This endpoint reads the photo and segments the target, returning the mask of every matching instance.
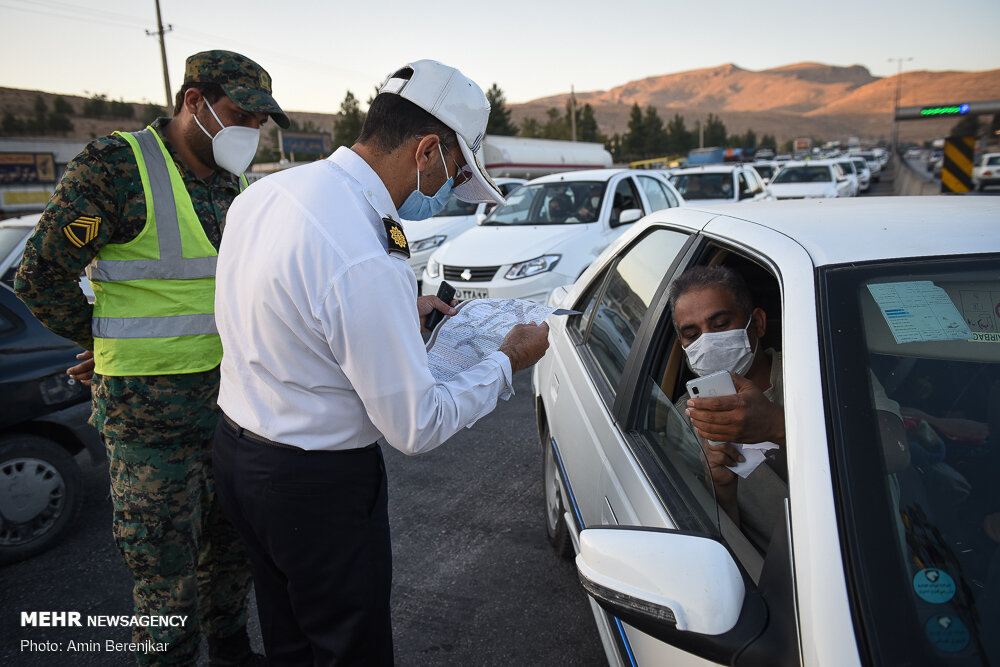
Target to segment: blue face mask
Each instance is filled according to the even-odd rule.
[[[417,174],[417,189],[412,192],[398,209],[399,216],[405,220],[423,220],[435,216],[445,207],[452,195],[454,179],[448,175],[447,167],[441,147],[439,142],[439,151],[446,174],[447,180],[433,197],[423,194],[420,190],[420,170]]]

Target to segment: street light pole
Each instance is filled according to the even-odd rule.
[[[895,91],[895,96],[893,112],[893,120],[891,146],[891,155],[895,155],[898,150],[898,122],[897,118],[901,96],[901,81],[902,65],[904,61],[912,61],[914,57],[889,58],[888,62],[897,62],[898,66],[897,79]]]

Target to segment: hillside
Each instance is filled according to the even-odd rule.
[[[602,131],[607,135],[626,132],[631,105],[654,106],[665,123],[676,114],[684,116],[688,129],[712,112],[721,118],[731,134],[752,129],[759,135],[773,134],[780,142],[799,136],[841,140],[851,135],[872,140],[889,138],[896,85],[900,84],[902,106],[964,101],[1000,99],[1000,69],[976,72],[944,71],[911,71],[900,76],[875,77],[862,65],[843,67],[811,62],[802,62],[760,71],[747,70],[733,64],[645,78],[628,82],[606,91],[577,92],[578,104],[590,103]],[[146,115],[146,102],[134,103],[134,119],[85,118],[81,114],[86,97],[61,95],[76,111],[70,118],[75,128],[68,138],[84,140],[120,129],[138,129]],[[31,117],[36,97],[42,95],[51,111],[56,94],[0,87],[0,113],[7,111],[19,117]],[[900,138],[904,141],[921,141],[944,135],[956,122],[952,118],[900,123]],[[569,96],[563,93],[509,106],[516,124],[528,117],[544,120],[546,111],[552,107],[563,108]],[[321,131],[332,132],[337,114],[290,111],[289,116],[300,124],[311,123]],[[273,130],[263,133],[262,146],[273,146]]]
[[[84,141],[111,133],[117,130],[140,130],[149,118],[155,117],[156,112],[149,107],[158,106],[143,102],[130,102],[133,108],[134,114],[133,118],[88,117],[81,115],[88,98],[82,96],[0,87],[0,113],[7,112],[22,118],[31,118],[34,114],[34,107],[37,97],[41,96],[49,111],[53,110],[56,98],[60,97],[71,105],[75,112],[68,116],[73,125],[73,131],[62,135],[45,135],[49,137],[75,139]],[[288,112],[288,117],[302,126],[310,123],[319,131],[333,133],[333,125],[340,115],[314,112]],[[261,142],[262,147],[273,147],[275,143],[274,127],[272,122],[269,129],[262,133]],[[160,111],[164,110],[161,103]]]
[[[884,78],[875,77],[863,66],[840,67],[808,62],[759,71],[747,70],[732,64],[635,80],[605,91],[581,92],[576,95],[579,104],[590,103],[604,133],[625,132],[631,105],[654,106],[665,121],[681,113],[689,128],[712,112],[721,118],[731,133],[752,129],[759,134],[773,134],[781,141],[800,135],[833,138],[855,135],[871,139],[890,136],[896,85],[900,84],[902,106],[952,102],[967,99],[1000,99],[1000,69],[980,72],[941,72],[915,71]],[[900,124],[901,140],[921,140],[943,135],[954,125],[954,118]],[[543,118],[548,107],[564,108],[569,94],[558,94],[511,107],[515,123],[526,117]]]

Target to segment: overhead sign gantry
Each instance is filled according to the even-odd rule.
[[[973,165],[975,137],[948,137],[945,143],[941,175],[942,193],[965,193],[972,190],[972,181],[971,177]],[[1000,99],[990,101],[977,101],[918,106],[901,107],[896,110],[894,117],[896,121],[949,117],[959,117],[969,115],[981,115],[1000,114]]]

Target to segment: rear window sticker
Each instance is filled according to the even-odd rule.
[[[961,308],[962,313],[972,333],[972,340],[976,342],[1000,342],[1000,292],[989,290],[960,290]]]
[[[894,337],[897,344],[913,342],[951,340],[968,340],[972,338],[972,333],[965,319],[945,291],[930,281],[908,281],[891,283],[869,284],[868,287]]]
[[[955,616],[946,614],[932,616],[927,622],[925,628],[928,640],[939,650],[947,652],[959,652],[969,644],[970,634],[964,623]]]
[[[948,573],[936,568],[925,568],[916,573],[913,580],[913,589],[918,596],[925,601],[934,604],[946,603],[954,597],[956,590],[956,585],[954,580]]]

